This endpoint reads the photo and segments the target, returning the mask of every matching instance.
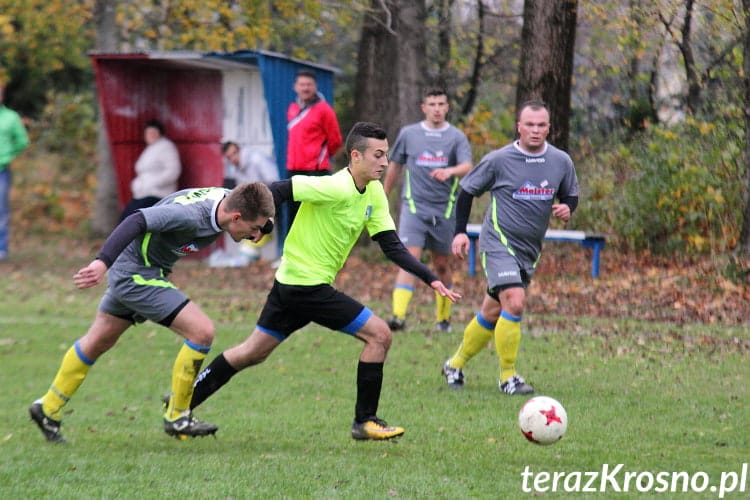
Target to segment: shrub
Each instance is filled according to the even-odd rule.
[[[683,255],[724,253],[736,247],[740,231],[742,204],[742,129],[739,112],[711,122],[690,118],[676,126],[651,126],[627,142],[605,149],[587,157],[579,175],[583,190],[581,214],[577,214],[577,223],[617,235],[619,243],[629,250],[646,250],[659,254],[677,253]]]

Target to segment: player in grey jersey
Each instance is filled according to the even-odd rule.
[[[455,226],[455,204],[459,181],[472,167],[471,149],[465,134],[445,120],[449,107],[446,92],[441,88],[426,90],[421,106],[425,120],[401,128],[390,154],[390,162],[384,181],[384,188],[388,195],[406,166],[402,192],[402,199],[398,234],[409,252],[419,260],[423,250],[430,250],[431,263],[438,278],[450,288],[452,281],[450,265],[451,243]],[[405,329],[407,309],[414,291],[415,277],[399,268],[392,295],[393,305],[393,315],[388,324],[392,330]],[[450,332],[451,301],[436,293],[436,330]]]
[[[444,363],[443,372],[449,387],[462,387],[464,383],[463,369],[467,362],[483,348],[493,335],[500,365],[499,388],[505,394],[530,394],[534,389],[516,372],[515,363],[520,345],[522,316],[525,305],[526,290],[541,254],[543,240],[551,215],[567,223],[578,202],[578,182],[573,162],[567,154],[546,142],[549,129],[549,112],[545,104],[539,101],[529,101],[520,107],[517,125],[519,139],[511,144],[487,154],[461,182],[462,191],[457,202],[456,233],[452,245],[453,254],[463,259],[469,246],[466,228],[473,198],[490,190],[492,196],[481,228],[479,250],[487,281],[487,290],[480,311],[465,328],[462,342],[455,354]]]
[[[88,288],[101,283],[108,268],[108,287],[101,301],[95,318],[87,333],[69,348],[47,393],[29,407],[30,416],[49,442],[65,442],[60,430],[62,409],[79,388],[95,361],[112,347],[130,326],[148,319],[167,327],[186,339],[173,365],[171,398],[164,417],[164,431],[180,439],[216,433],[217,426],[194,419],[189,409],[195,378],[213,342],[215,327],[198,305],[191,301],[167,279],[175,262],[181,257],[196,252],[212,243],[225,231],[236,241],[247,239],[258,240],[272,229],[275,207],[270,189],[261,183],[241,184],[231,191],[221,188],[206,188],[182,190],[165,197],[154,206],[137,211],[123,220],[106,240],[96,259],[73,276],[77,288]]]

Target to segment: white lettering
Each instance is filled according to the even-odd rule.
[[[581,472],[571,472],[565,477],[564,486],[564,491],[569,492],[575,492],[580,491],[581,485],[581,480],[582,476]]]
[[[549,486],[542,486],[550,481],[550,474],[544,471],[539,473],[535,476],[534,483],[534,490],[538,492],[545,492],[549,490]]]
[[[593,485],[598,477],[598,472],[586,472],[585,474],[588,479],[584,486],[582,490],[584,492],[597,492],[596,487]]]
[[[615,477],[617,475],[624,465],[619,463],[613,470],[611,474],[612,475],[608,474],[609,464],[604,464],[602,469],[602,473],[600,487],[600,491],[606,491],[607,489],[606,483],[610,483],[612,487],[614,492],[620,492],[621,490],[618,483],[616,482]]]

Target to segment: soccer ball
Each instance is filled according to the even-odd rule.
[[[561,404],[555,399],[544,396],[538,396],[530,399],[523,405],[519,413],[519,424],[521,432],[529,441],[542,445],[550,445],[560,440],[566,432],[568,422],[567,413]]]

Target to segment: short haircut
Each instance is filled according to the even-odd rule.
[[[159,120],[155,119],[150,119],[145,122],[144,126],[144,130],[148,128],[153,128],[157,129],[160,134],[160,135],[164,136],[165,134],[165,130],[164,126]]]
[[[352,151],[356,150],[363,153],[367,148],[368,144],[368,139],[377,139],[382,140],[387,138],[387,134],[384,128],[378,124],[370,122],[357,122],[352,127],[346,139],[346,148],[347,156],[351,157]]]
[[[305,77],[310,78],[317,82],[317,78],[315,72],[311,70],[307,69],[300,69],[296,74],[295,78],[295,82],[298,78],[303,77]]]
[[[250,182],[241,184],[237,186],[227,195],[225,209],[228,211],[239,211],[242,219],[246,221],[250,221],[260,217],[273,217],[275,214],[275,208],[273,196],[268,186],[261,182]]]
[[[221,149],[222,154],[225,154],[229,148],[233,146],[237,148],[238,150],[240,149],[237,143],[236,143],[232,141],[227,141],[223,143],[222,142]]]
[[[542,109],[546,110],[549,114],[549,109],[547,105],[544,101],[536,99],[531,99],[533,100],[528,100],[524,102],[519,106],[517,114],[517,121],[520,119],[521,114],[524,109],[529,108],[535,111]]]
[[[423,101],[429,97],[446,96],[447,98],[447,93],[445,89],[441,87],[429,87],[424,90],[422,97]]]

